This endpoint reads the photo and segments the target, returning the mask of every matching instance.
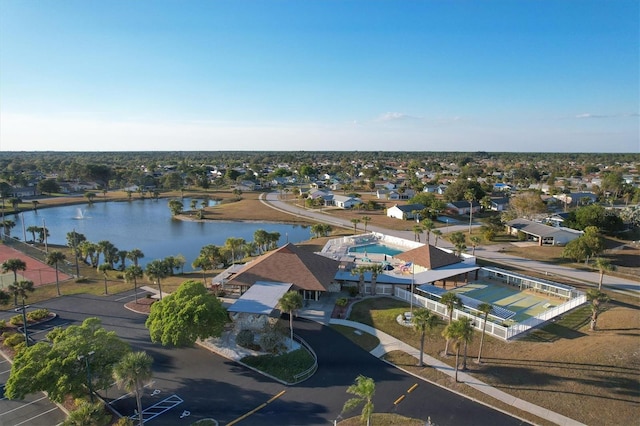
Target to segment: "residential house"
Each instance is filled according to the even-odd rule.
[[[354,197],[333,194],[331,202],[334,206],[345,209],[349,209],[354,207],[361,203],[362,203],[361,199]]]
[[[444,185],[427,185],[423,188],[423,192],[432,193],[440,195],[444,194],[448,186]]]
[[[500,197],[502,198],[491,198],[490,205],[490,210],[499,212],[504,211],[508,208],[509,202],[509,198],[505,197]]]
[[[553,196],[566,205],[575,206],[592,204],[597,201],[597,195],[593,193],[589,192],[576,192],[578,193],[561,194],[557,194]]]
[[[585,233],[568,228],[551,226],[536,222],[524,219],[514,219],[506,223],[507,230],[509,234],[516,236],[521,232],[525,234],[527,240],[537,242],[539,246],[552,245],[563,246],[572,241],[578,238]]]
[[[400,205],[396,204],[392,207],[388,208],[386,213],[387,217],[395,218],[402,220],[407,220],[414,219],[416,214],[415,212],[419,212],[425,208],[425,206],[421,204],[414,204]]]
[[[471,204],[470,202],[465,200],[466,201],[460,201],[450,202],[446,204],[445,209],[452,214],[461,215],[468,215],[472,210],[474,214],[478,212],[482,209],[480,204],[477,200]]]

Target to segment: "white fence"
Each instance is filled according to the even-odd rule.
[[[507,327],[488,321],[486,327],[486,333],[493,335],[493,336],[504,340],[508,340],[518,335],[528,331],[541,324],[586,302],[586,296],[582,293],[580,296],[563,304],[547,310],[539,315],[530,318],[520,323]],[[444,317],[448,316],[447,310],[446,306],[438,302],[396,287],[394,296],[416,306],[424,307]],[[460,310],[454,309],[452,318],[455,320],[462,317],[468,317],[473,319],[473,324],[476,329],[482,330],[484,321],[482,316],[476,316]],[[413,301],[409,298],[413,295]]]

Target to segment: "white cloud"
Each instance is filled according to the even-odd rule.
[[[376,121],[380,121],[384,122],[400,120],[412,119],[416,119],[419,117],[412,116],[404,113],[398,112],[386,112],[377,117]]]

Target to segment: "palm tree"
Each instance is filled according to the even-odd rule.
[[[119,269],[122,270],[124,270],[126,266],[125,263],[128,255],[128,251],[124,250],[118,250],[117,252],[117,256],[120,261],[120,265]]]
[[[598,269],[600,273],[598,286],[598,290],[601,290],[604,276],[606,272],[616,271],[616,266],[610,263],[610,261],[601,257],[599,257],[594,260],[594,266]]]
[[[367,270],[368,272],[368,267],[361,265],[351,270],[351,274],[354,275],[358,274],[359,278],[358,285],[360,295],[365,293],[364,278],[364,274]]]
[[[481,303],[477,308],[479,312],[483,312],[483,325],[479,351],[477,359],[477,363],[480,364],[481,362],[481,357],[487,322],[488,316],[493,310],[493,306],[488,303]]]
[[[353,223],[354,227],[354,234],[357,234],[357,224],[361,222],[361,220],[356,218],[354,218],[349,220],[351,221],[349,222]]]
[[[460,341],[464,343],[463,371],[467,369],[467,352],[468,344],[472,341],[474,333],[474,327],[472,319],[468,317],[463,317],[455,321],[458,323],[457,327],[459,327]]]
[[[150,380],[152,376],[152,368],[153,358],[143,351],[138,352],[129,352],[114,366],[113,375],[119,387],[124,388],[126,391],[135,393],[137,406],[139,426],[143,426],[143,412],[141,394],[144,384]]]
[[[236,257],[240,248],[247,242],[244,239],[240,238],[229,237],[225,242],[225,245],[231,250],[232,256],[232,264],[235,264]]]
[[[63,262],[66,258],[66,255],[60,251],[52,251],[46,254],[46,263],[51,266],[54,266],[56,275],[56,281],[57,295],[60,296],[61,294],[59,285],[58,266],[59,262]]]
[[[134,292],[135,302],[138,303],[137,292],[137,279],[143,277],[143,271],[141,267],[136,265],[131,265],[125,269],[124,274],[125,280],[128,282],[133,281],[134,285]]]
[[[461,343],[462,335],[461,324],[457,320],[447,325],[441,334],[448,340],[446,342],[453,341],[453,346],[456,351],[455,368],[455,381],[458,382],[459,359],[459,355]]]
[[[420,344],[420,357],[418,366],[423,366],[423,359],[425,336],[426,332],[430,331],[437,325],[438,319],[437,315],[425,308],[420,308],[413,311],[411,321],[415,330],[420,331],[421,335]]]
[[[7,273],[8,271],[12,271],[14,275],[14,285],[18,283],[17,272],[20,271],[25,271],[27,268],[26,262],[22,260],[17,258],[12,258],[14,259],[9,259],[5,261],[1,265],[3,273]],[[14,299],[14,305],[17,306],[17,294],[14,293],[15,298]]]
[[[608,296],[604,293],[599,290],[593,289],[588,290],[586,295],[588,300],[591,304],[591,310],[592,312],[590,324],[590,330],[595,331],[597,327],[597,322],[599,315],[602,311],[606,303],[610,300]]]
[[[9,286],[9,291],[14,294],[16,302],[17,307],[17,297],[20,296],[22,303],[22,308],[21,306],[23,321],[23,328],[25,339],[25,345],[29,346],[28,334],[27,327],[27,319],[26,312],[25,299],[28,298],[28,293],[34,291],[34,285],[32,281],[22,280]]]
[[[138,266],[138,263],[139,259],[144,258],[144,254],[140,249],[136,248],[133,249],[128,251],[127,256],[127,258],[133,262],[134,266]]]
[[[303,305],[303,300],[301,295],[296,291],[289,291],[280,298],[279,303],[281,309],[285,311],[289,312],[290,338],[290,347],[293,348],[293,314],[295,310],[300,309]]]
[[[475,256],[475,251],[477,244],[478,246],[481,241],[481,238],[478,236],[472,236],[471,235],[470,240],[472,247],[472,256]]]
[[[366,234],[367,230],[367,226],[370,221],[371,221],[371,217],[367,216],[362,216],[360,219],[364,226],[364,231]]]
[[[435,226],[434,222],[431,219],[427,218],[422,221],[422,226],[424,231],[426,231],[426,243],[429,244],[430,240],[430,235],[433,230]]]
[[[108,425],[112,417],[105,412],[104,406],[101,402],[95,403],[91,403],[87,401],[83,401],[78,407],[78,408],[70,412],[68,418],[61,424],[64,426],[83,426],[87,425],[104,426]]]
[[[356,397],[351,398],[345,402],[342,411],[347,411],[363,404],[363,407],[361,415],[361,420],[367,422],[367,426],[370,426],[370,419],[374,409],[373,398],[375,391],[375,383],[373,379],[360,375],[355,379],[354,383],[347,388],[347,393],[354,395]]]
[[[161,280],[169,276],[169,268],[165,261],[156,259],[147,264],[145,272],[148,278],[157,283],[159,288],[159,297],[162,301],[162,293]]]
[[[211,262],[210,258],[207,257],[201,254],[192,262],[192,267],[195,268],[201,268],[203,272],[203,280],[204,282],[206,278],[205,275],[207,270],[213,269],[213,266]]]
[[[40,227],[35,225],[32,225],[28,227],[27,226],[26,231],[32,234],[32,240],[35,244],[36,238],[36,233],[38,233],[40,229]]]
[[[16,226],[16,222],[10,219],[6,219],[2,221],[2,225],[5,237],[9,237],[11,232],[11,229]]]
[[[98,271],[102,272],[104,277],[104,285],[105,295],[108,295],[107,277],[107,273],[108,271],[113,269],[109,263],[103,263],[98,266]]]
[[[378,275],[382,273],[384,270],[382,264],[376,263],[373,264],[365,268],[372,273],[371,278],[371,283],[372,295],[376,295],[376,286]]]
[[[435,247],[437,247],[439,238],[442,236],[442,231],[438,229],[434,229],[432,232],[435,237],[435,241],[434,243]]]
[[[466,239],[465,235],[461,232],[457,231],[450,234],[449,238],[451,242],[454,246],[455,247],[455,251],[459,257],[460,257],[462,253],[466,248]]]
[[[475,193],[471,190],[467,190],[464,195],[465,199],[469,202],[470,206],[469,214],[470,218],[469,223],[469,235],[471,235],[471,230],[473,215],[473,203],[475,200]]]
[[[415,224],[413,227],[414,236],[414,240],[420,242],[420,234],[422,233],[423,229],[423,227],[419,224]]]
[[[448,317],[448,322],[449,326],[452,323],[453,317],[454,308],[458,307],[460,308],[463,306],[460,298],[454,293],[449,292],[444,294],[441,298],[440,303],[446,306]],[[444,354],[446,356],[448,356],[449,341],[447,338]]]

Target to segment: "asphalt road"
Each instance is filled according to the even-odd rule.
[[[164,348],[150,342],[144,323],[146,316],[134,313],[124,308],[123,304],[132,298],[131,292],[107,296],[74,295],[51,299],[32,308],[44,307],[58,314],[58,318],[44,327],[78,325],[87,317],[96,316],[101,318],[104,327],[115,332],[136,350],[146,350],[154,359],[154,381],[144,390],[145,423],[151,425],[188,425],[198,419],[214,418],[224,425],[263,405],[268,404],[237,424],[244,425],[327,425],[339,417],[344,402],[350,397],[345,391],[359,373],[373,378],[376,383],[375,412],[397,412],[404,415],[424,419],[429,416],[439,425],[480,424],[522,424],[517,419],[417,379],[374,357],[338,333],[317,323],[300,319],[295,321],[295,330],[316,350],[319,360],[319,369],[313,377],[299,385],[288,387],[199,347],[183,349]],[[113,387],[99,394],[123,415],[134,415],[135,397]],[[46,330],[34,331],[34,338],[44,338]],[[405,394],[404,400],[395,407],[393,401]],[[417,388],[409,394],[407,390],[417,383]]]

